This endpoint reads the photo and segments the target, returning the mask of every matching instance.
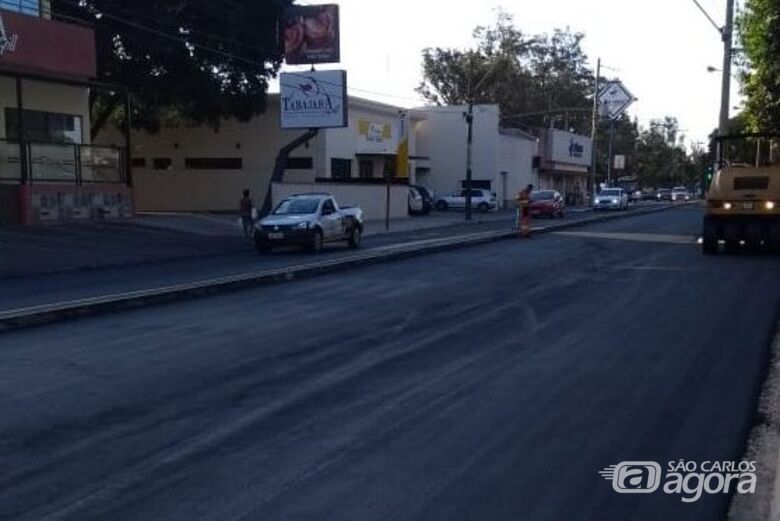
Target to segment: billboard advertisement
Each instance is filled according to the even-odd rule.
[[[546,148],[546,160],[556,162],[584,166],[590,166],[592,159],[592,142],[589,137],[560,130],[551,129],[547,131]]]
[[[295,73],[281,73],[280,78],[280,121],[282,129],[339,128],[348,127],[347,112],[348,108],[346,71],[340,70],[333,71],[315,71]]]
[[[335,63],[340,62],[339,6],[334,4],[324,5],[290,6],[284,11],[280,33],[282,39],[286,63],[291,65],[307,64]]]
[[[360,119],[358,123],[356,150],[357,154],[367,154],[392,155],[396,153],[398,142],[397,132],[394,131],[393,124],[387,121],[383,122]]]

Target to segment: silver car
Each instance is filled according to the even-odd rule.
[[[629,205],[627,192],[620,188],[605,188],[596,197],[594,201],[594,210],[627,210]]]
[[[471,200],[472,208],[480,212],[488,212],[496,209],[498,205],[496,195],[485,189],[471,189]],[[440,211],[446,211],[450,209],[466,209],[468,190],[462,190],[448,196],[440,197],[435,204],[435,208]]]

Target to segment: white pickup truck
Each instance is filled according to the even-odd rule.
[[[352,248],[359,248],[363,231],[362,209],[356,207],[340,206],[331,194],[314,193],[290,196],[281,201],[272,213],[255,224],[254,239],[256,249],[261,253],[269,252],[275,246],[301,246],[318,253],[326,242],[346,241]]]

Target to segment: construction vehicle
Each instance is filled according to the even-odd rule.
[[[753,250],[760,249],[780,251],[780,135],[747,134],[736,136],[727,136],[716,138],[718,154],[717,170],[713,175],[706,197],[706,208],[703,226],[702,249],[705,254],[716,254],[722,244],[727,252],[734,252],[742,248]]]

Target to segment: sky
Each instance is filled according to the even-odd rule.
[[[640,125],[647,126],[651,120],[671,116],[678,118],[687,143],[704,142],[717,125],[720,106],[721,74],[707,72],[708,65],[721,69],[723,48],[720,36],[691,0],[505,0],[496,2],[480,0],[454,2],[450,0],[335,0],[340,4],[342,63],[319,68],[345,68],[348,72],[349,91],[353,95],[406,107],[422,106],[425,101],[414,92],[421,80],[421,51],[427,47],[469,48],[473,45],[472,31],[478,25],[490,25],[496,18],[496,10],[501,8],[514,16],[516,26],[527,34],[548,33],[557,27],[585,33],[583,45],[594,68],[598,57],[606,67],[602,75],[620,79],[638,100],[629,110],[630,116],[638,118]],[[699,0],[721,26],[725,18],[725,0]],[[732,108],[741,105],[738,82],[732,83]],[[298,4],[331,3],[315,1],[302,2]],[[283,70],[301,70],[293,66]]]

